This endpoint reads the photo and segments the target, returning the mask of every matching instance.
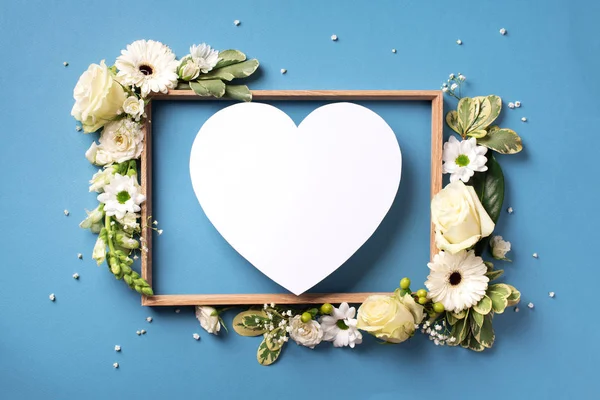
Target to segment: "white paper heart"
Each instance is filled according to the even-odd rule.
[[[305,292],[336,270],[358,250],[375,231],[392,205],[399,186],[401,173],[401,151],[393,131],[381,117],[367,108],[351,103],[335,103],[319,107],[308,115],[298,127],[287,114],[273,106],[252,102],[229,106],[211,116],[201,128],[193,144],[190,159],[190,171],[193,188],[201,206],[210,221],[231,246],[270,279],[297,295]]]

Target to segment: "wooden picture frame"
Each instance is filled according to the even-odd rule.
[[[442,180],[443,95],[442,91],[425,90],[274,90],[252,90],[253,100],[260,101],[285,100],[292,101],[363,101],[367,100],[382,101],[431,101],[431,197],[441,190]],[[271,303],[284,304],[318,304],[327,303],[338,304],[342,302],[353,303],[361,303],[369,296],[376,293],[328,293],[322,294],[306,293],[299,296],[288,294],[184,294],[142,296],[142,306],[248,305]],[[152,286],[152,228],[147,222],[152,213],[152,137],[151,126],[152,122],[151,103],[158,100],[190,100],[194,101],[219,100],[212,97],[200,97],[191,90],[172,90],[165,94],[154,94],[146,106],[146,121],[143,128],[145,136],[143,152],[141,158],[141,189],[147,200],[142,204],[142,221],[147,223],[142,227],[142,236],[149,251],[141,253],[141,276]],[[434,229],[431,225],[430,244],[430,252],[431,258],[438,251],[435,245]]]

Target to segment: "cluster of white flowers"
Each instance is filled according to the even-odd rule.
[[[466,77],[460,73],[456,74],[452,73],[447,81],[442,84],[441,89],[444,93],[448,94],[458,99],[461,97],[460,92],[462,88],[462,84],[466,81]],[[458,95],[457,93],[458,90]]]
[[[430,322],[431,321],[427,321],[420,326],[418,325],[415,326],[416,329],[420,328],[421,333],[429,335],[429,340],[433,341],[435,345],[443,346],[447,344],[447,343],[451,344],[456,342],[456,338],[452,336],[446,326],[446,321],[436,321],[432,326]]]
[[[92,163],[98,165],[105,165],[115,163],[119,163],[133,159],[139,158],[143,149],[143,144],[144,134],[139,123],[129,119],[122,119],[117,121],[111,122],[105,125],[99,140],[99,144],[93,143],[86,153],[86,158]]]
[[[211,48],[208,44],[203,43],[199,45],[192,45],[190,48],[190,53],[183,58],[178,68],[178,76],[183,80],[188,81],[196,79],[201,73],[207,73],[215,67],[219,59],[219,52]]]

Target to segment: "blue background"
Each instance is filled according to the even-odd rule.
[[[599,353],[596,284],[600,277],[595,251],[599,188],[595,158],[600,141],[597,102],[600,40],[596,28],[600,4],[590,1],[396,1],[210,2],[110,1],[60,1],[2,2],[0,9],[0,48],[2,52],[0,114],[0,227],[0,398],[5,399],[237,398],[308,397],[386,399],[445,395],[449,398],[597,398],[592,381]],[[274,367],[260,367],[254,357],[259,340],[230,334],[218,338],[202,332],[190,308],[149,309],[139,306],[139,298],[90,259],[94,236],[77,228],[86,208],[95,208],[95,197],[87,191],[87,182],[95,170],[82,156],[94,138],[75,131],[70,113],[73,84],[90,63],[106,59],[110,65],[126,44],[141,38],[161,40],[182,57],[190,44],[206,41],[218,49],[238,48],[261,61],[261,73],[250,85],[255,89],[437,89],[450,72],[461,72],[468,77],[465,95],[498,94],[506,101],[522,101],[521,109],[505,110],[502,125],[515,129],[523,138],[525,149],[520,155],[499,157],[507,179],[505,206],[513,206],[514,214],[503,213],[496,232],[513,243],[512,264],[506,265],[506,278],[523,292],[521,312],[509,311],[495,319],[497,339],[494,349],[480,355],[457,348],[437,348],[421,335],[400,346],[379,346],[370,338],[354,350],[321,346],[313,351],[291,344]],[[192,139],[203,120],[215,110],[196,104],[157,106],[157,142],[163,143],[156,167],[157,215],[165,234],[157,240],[157,290],[162,293],[195,292],[200,289],[231,292],[279,290],[237,256],[208,225],[190,192],[186,158]],[[405,154],[401,193],[390,215],[370,242],[345,267],[321,284],[320,290],[392,290],[404,274],[421,283],[427,275],[428,167],[427,112],[422,104],[372,105],[395,128]],[[310,111],[310,105],[283,105],[297,122]],[[191,338],[195,331],[203,336],[199,343]],[[134,333],[142,328],[149,332],[140,338]],[[57,302],[49,302],[48,294],[56,292]],[[112,350],[117,343],[124,349],[120,354]],[[502,26],[508,30],[506,37],[497,33]],[[456,106],[450,98],[445,108]]]

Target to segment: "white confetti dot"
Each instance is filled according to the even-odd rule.
[[[514,312],[519,312],[520,311],[519,307],[515,307],[514,310]]]
[[[180,309],[175,309],[175,313],[180,313]]]
[[[121,346],[119,345],[115,345],[114,349],[116,352],[120,352],[121,350]]]
[[[115,362],[113,365],[114,366],[112,367],[116,369],[119,368],[119,364]]]
[[[146,321],[150,323],[153,321],[153,318],[149,316],[149,317],[146,318]]]
[[[193,336],[194,339],[198,341],[199,339],[200,341],[200,335],[198,333],[194,333]]]
[[[507,31],[505,28],[501,28],[499,31],[501,35],[506,35]]]
[[[283,68],[280,70],[281,74],[286,74],[287,73],[287,69],[283,69]]]
[[[526,117],[522,117],[521,120],[523,122],[527,122],[527,118]]]
[[[515,107],[520,108],[521,106],[521,102],[519,101],[515,101],[515,104],[514,102]]]
[[[392,49],[392,53],[397,53],[397,51],[394,47],[394,49]]]
[[[551,292],[553,291],[549,292],[549,294],[548,294],[550,298],[554,298],[555,296],[555,292]]]
[[[77,125],[75,129],[77,130],[75,131],[81,131],[82,129],[83,128],[79,125]]]
[[[55,301],[56,299],[56,297],[54,293],[53,293],[49,295],[49,298],[51,301]]]
[[[66,208],[64,211],[63,210],[65,216],[69,216],[70,213],[69,212]]]
[[[80,253],[77,254],[78,259],[83,259],[83,255]]]
[[[138,336],[141,335],[141,331],[137,330],[139,331],[136,331],[136,333]]]
[[[141,332],[141,334],[146,334],[146,330],[142,329]]]
[[[459,39],[455,42],[459,45],[462,45],[462,40]]]
[[[514,109],[515,108],[515,104],[513,102],[509,102],[508,106],[510,109]]]
[[[331,36],[331,40],[333,41],[337,41],[338,39],[337,34],[336,36],[335,34]]]
[[[235,26],[239,26],[241,24],[240,20],[234,20],[234,24]]]
[[[69,63],[65,61],[64,63],[63,61],[63,64],[66,68],[69,64]]]
[[[508,213],[511,214],[515,211],[513,209],[512,207],[508,207],[507,210]]]
[[[533,252],[532,257],[537,259],[539,257],[538,253],[534,253]]]
[[[533,309],[534,308],[534,304],[531,302],[527,304],[528,308]]]
[[[78,278],[79,280],[79,274],[78,273],[74,273],[72,277],[77,280]]]

